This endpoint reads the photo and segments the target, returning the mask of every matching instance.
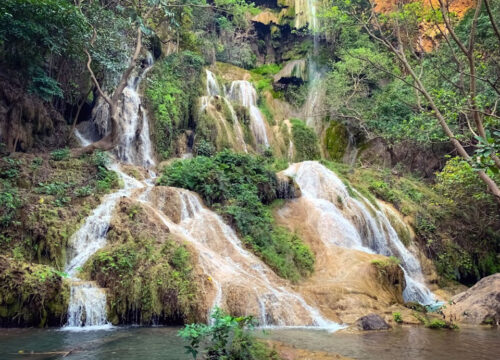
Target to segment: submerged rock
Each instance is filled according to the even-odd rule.
[[[471,288],[455,296],[451,300],[452,304],[445,309],[443,311],[447,320],[467,323],[472,324],[483,324],[500,325],[500,272],[482,279]]]
[[[387,330],[391,328],[391,327],[383,318],[376,314],[370,314],[365,316],[364,316],[357,320],[356,322],[356,326],[361,330]]]

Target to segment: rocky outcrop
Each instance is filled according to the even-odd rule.
[[[274,77],[274,82],[277,87],[281,84],[292,83],[302,83],[307,81],[307,65],[305,59],[300,59],[287,62],[284,66]]]
[[[66,123],[61,114],[54,109],[49,103],[43,101],[35,95],[30,94],[23,89],[20,83],[16,80],[14,75],[8,76],[0,73],[0,142],[5,143],[7,152],[24,151],[35,149],[44,150],[48,148],[61,147],[67,138],[66,130],[67,128]]]
[[[301,191],[299,186],[295,182],[292,178],[286,175],[281,172],[277,174],[277,183],[276,194],[277,198],[282,199],[292,199],[297,198],[301,196]]]
[[[272,23],[277,25],[279,24],[279,20],[278,18],[275,14],[268,10],[261,12],[252,18],[252,21],[262,23],[260,24],[268,25]]]
[[[451,300],[451,305],[449,305],[443,311],[447,320],[472,324],[500,324],[500,272],[482,279],[471,288],[455,296]]]
[[[357,320],[356,322],[356,326],[361,330],[387,330],[391,328],[389,324],[385,322],[383,318],[376,314],[371,314],[364,316]]]
[[[431,145],[431,148],[425,149],[418,145],[407,141],[391,144],[380,138],[375,138],[360,146],[358,161],[367,166],[372,166],[393,167],[397,165],[401,166],[409,171],[417,173],[424,177],[433,177],[435,172],[440,170],[444,165],[443,154],[449,152],[449,145],[445,144]]]

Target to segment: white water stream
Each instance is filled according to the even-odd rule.
[[[247,108],[250,114],[250,127],[258,145],[269,147],[269,143],[266,128],[265,121],[261,112],[257,106],[257,94],[255,89],[251,83],[245,80],[232,81],[226,96],[231,100]]]
[[[244,152],[248,152],[247,146],[244,139],[244,134],[240,123],[233,106],[226,96],[222,94],[221,89],[214,74],[206,68],[206,95],[201,97],[201,102],[200,113],[206,110],[212,100],[216,97],[220,97],[222,99],[229,110],[230,111],[231,119],[224,119],[226,120],[230,120],[233,125],[236,139],[241,145]]]
[[[294,178],[302,192],[302,197],[307,199],[311,206],[315,210],[314,219],[318,233],[324,243],[389,256],[393,255],[401,261],[401,266],[405,273],[406,287],[403,294],[405,301],[414,301],[424,304],[430,304],[435,302],[434,296],[424,284],[424,279],[419,261],[404,245],[384,212],[377,208],[356,191],[357,198],[350,196],[347,188],[337,175],[316,161],[308,161],[292,165],[283,173]]]

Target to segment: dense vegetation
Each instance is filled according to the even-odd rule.
[[[268,206],[276,197],[277,180],[275,174],[269,168],[263,158],[235,153],[227,150],[216,154],[213,158],[198,156],[191,160],[177,161],[164,169],[159,184],[181,187],[197,192],[207,204],[215,208],[241,234],[245,244],[249,247],[281,276],[296,282],[300,277],[309,275],[314,269],[314,257],[310,250],[301,240],[297,234],[290,233],[284,229],[275,225]]]
[[[204,60],[198,55],[188,51],[178,54],[173,54],[156,65],[149,76],[146,93],[150,106],[153,110],[152,116],[153,124],[152,134],[157,151],[164,160],[172,155],[174,148],[174,141],[182,130],[187,130],[192,120],[192,104],[197,104],[197,99],[201,94],[200,88],[201,82],[200,76]]]
[[[76,159],[68,157],[70,152],[66,149],[39,156],[20,154],[14,157],[4,157],[0,159],[0,213],[1,225],[0,248],[3,254],[9,254],[15,259],[50,264],[61,271],[66,263],[66,245],[70,235],[80,226],[81,222],[98,203],[102,195],[118,186],[118,179],[115,173],[106,169],[107,157],[105,153],[96,152],[93,156]]]

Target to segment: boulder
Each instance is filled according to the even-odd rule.
[[[451,299],[451,305],[447,305],[443,312],[447,320],[472,324],[500,324],[500,272],[482,279],[472,287],[465,291],[455,296]]]
[[[359,330],[387,330],[391,328],[391,327],[383,318],[376,314],[369,314],[358,319],[355,323]]]

